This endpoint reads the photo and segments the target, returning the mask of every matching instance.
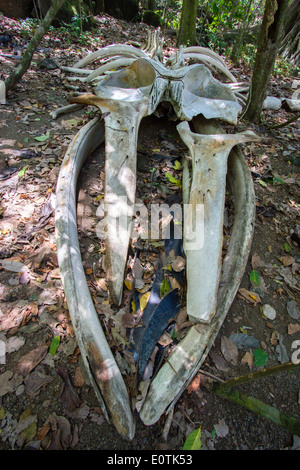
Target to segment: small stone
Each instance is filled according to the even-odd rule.
[[[270,320],[274,320],[276,317],[276,310],[271,306],[272,305],[266,304],[262,307],[263,315]]]
[[[300,314],[298,305],[296,301],[294,300],[289,300],[291,301],[287,302],[287,309],[288,313],[293,319],[297,320],[300,318]]]
[[[38,67],[41,69],[54,70],[59,68],[59,66],[56,61],[50,58],[46,58],[41,60],[38,62]]]
[[[263,105],[263,109],[275,110],[279,110],[281,107],[282,103],[281,99],[277,98],[273,96],[269,96],[264,100]]]
[[[26,385],[22,384],[18,386],[15,392],[16,396],[20,396],[25,390],[25,386]]]

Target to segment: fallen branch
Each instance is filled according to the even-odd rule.
[[[300,115],[300,113],[297,114],[293,117],[287,121],[283,123],[271,126],[268,126],[269,129],[274,129],[284,127],[299,119]]]
[[[274,423],[283,427],[294,434],[300,437],[300,420],[286,414],[272,406],[265,403],[251,396],[248,396],[232,388],[238,385],[248,383],[254,380],[260,379],[283,371],[292,370],[300,366],[300,364],[294,364],[290,362],[265,369],[259,370],[253,373],[251,373],[214,385],[212,390],[215,395],[225,398],[244,407],[273,422]]]
[[[228,380],[223,382],[220,386],[224,392],[230,389],[235,386],[240,385],[254,381],[280,372],[287,371],[300,367],[300,364],[295,364],[291,362],[286,363],[277,365],[272,367],[261,369],[257,371]]]

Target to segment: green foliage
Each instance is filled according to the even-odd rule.
[[[278,56],[275,62],[274,72],[273,74],[275,77],[280,75],[288,78],[293,75],[293,71],[294,67],[289,60],[285,60]]]
[[[170,289],[170,286],[168,281],[165,277],[162,282],[160,288],[160,297],[162,298],[169,293]]]
[[[60,344],[60,336],[58,335],[54,337],[51,343],[49,349],[49,353],[54,356]]]
[[[199,428],[191,432],[188,436],[184,444],[183,449],[184,450],[200,450],[201,448],[202,443],[201,440],[201,427],[199,427]]]
[[[201,4],[201,11],[198,19],[199,23],[198,32],[201,45],[211,48],[222,54],[230,55],[231,44],[222,32],[226,31],[234,31],[238,32],[243,25],[252,26],[260,22],[263,12],[260,0],[253,0],[250,5],[250,0],[204,0]],[[245,64],[253,65],[256,48],[251,40],[249,43],[241,44],[240,56],[245,60]]]
[[[258,367],[263,367],[268,361],[268,356],[264,350],[258,348],[256,349],[255,349],[253,353],[254,361],[254,365],[256,365]]]
[[[21,28],[20,31],[20,35],[26,39],[29,40],[31,39],[34,33],[40,22],[40,20],[39,19],[27,18],[23,20],[20,20],[20,24]]]
[[[252,270],[250,274],[250,281],[253,287],[260,287],[260,277],[257,271],[256,270]]]

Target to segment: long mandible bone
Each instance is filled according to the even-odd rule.
[[[188,208],[185,220],[184,235],[184,247],[187,258],[187,312],[191,321],[209,323],[215,314],[221,270],[221,259],[223,239],[223,218],[225,199],[227,164],[227,159],[232,147],[238,144],[250,141],[262,142],[262,139],[250,131],[232,135],[225,134],[205,135],[192,133],[187,122],[182,122],[177,127],[179,134],[189,149],[192,157],[192,170],[190,192]]]
[[[152,84],[156,77],[154,69],[147,61],[140,59],[127,68],[102,81],[96,88],[97,95],[85,94],[72,99],[70,102],[90,104],[97,106],[103,114],[105,125],[105,151],[106,155],[105,172],[105,196],[104,200],[106,212],[106,266],[109,289],[113,302],[117,305],[121,304],[122,299],[124,275],[131,232],[131,225],[130,220],[135,202],[136,184],[136,164],[138,129],[142,118],[148,114]]]
[[[145,97],[142,100],[130,103],[122,101],[115,103],[114,111],[105,117],[106,139],[105,189],[105,207],[107,211],[106,256],[106,267],[110,293],[115,304],[120,305],[122,300],[124,274],[131,231],[130,221],[135,200],[136,186],[136,163],[138,131],[141,119],[147,114],[149,102]],[[100,105],[103,112],[110,110],[110,102]]]
[[[60,271],[69,312],[83,360],[88,376],[107,419],[111,421],[122,436],[130,440],[134,437],[135,426],[128,394],[125,383],[102,329],[87,283],[82,263],[78,238],[76,208],[76,192],[78,176],[86,158],[104,141],[104,125],[97,117],[84,126],[74,138],[68,149],[62,164],[57,184],[55,217],[57,252]]]

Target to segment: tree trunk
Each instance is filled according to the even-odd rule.
[[[42,21],[37,29],[35,34],[27,47],[23,57],[19,65],[9,76],[5,81],[5,85],[7,91],[13,88],[21,78],[30,66],[33,55],[36,50],[38,45],[48,30],[51,24],[57,13],[63,4],[67,0],[52,0],[51,5],[46,15]]]
[[[155,9],[156,4],[156,0],[148,0],[148,10],[154,11]]]
[[[196,28],[197,8],[198,4],[197,0],[183,0],[181,14],[180,26],[178,38],[177,42],[177,46],[182,45],[187,45],[191,46],[197,44],[196,37]]]
[[[95,0],[95,11],[96,15],[98,13],[104,13],[105,11],[105,7],[104,0]]]
[[[260,120],[263,103],[266,96],[269,80],[274,68],[275,59],[276,59],[283,34],[283,30],[285,15],[287,10],[288,4],[287,0],[267,0],[258,41],[258,46],[256,54],[249,95],[244,118],[257,124]]]

